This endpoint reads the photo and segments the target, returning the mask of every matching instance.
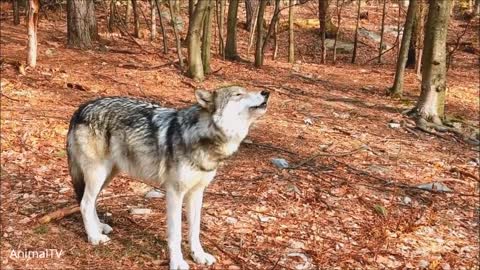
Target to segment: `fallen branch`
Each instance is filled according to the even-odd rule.
[[[303,160],[296,164],[288,167],[287,169],[296,169],[319,157],[322,156],[331,156],[338,157],[351,155],[358,152],[365,150],[368,148],[366,146],[362,146],[352,151],[340,153],[327,153],[323,150],[320,151],[308,158]]]

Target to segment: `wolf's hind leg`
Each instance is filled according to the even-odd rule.
[[[110,240],[106,235],[101,232],[105,229],[99,225],[101,225],[96,210],[96,200],[106,179],[111,171],[111,166],[104,164],[96,164],[96,167],[84,170],[85,178],[85,191],[80,206],[81,211],[86,232],[88,236],[88,240],[91,244],[96,245],[107,242]]]
[[[95,204],[95,216],[99,225],[99,227],[100,233],[107,234],[111,233],[113,231],[112,227],[105,223],[101,222],[98,216],[98,214]],[[102,190],[108,186],[108,185],[114,177],[118,172],[118,169],[115,167],[113,167],[110,172],[106,179],[102,185],[101,190]]]

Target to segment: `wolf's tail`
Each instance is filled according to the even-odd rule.
[[[85,185],[84,174],[77,160],[75,151],[71,146],[73,138],[72,133],[71,135],[71,128],[67,137],[67,151],[69,171],[76,196],[77,202],[80,203],[83,197],[85,189]]]

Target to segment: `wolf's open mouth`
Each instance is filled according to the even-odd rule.
[[[267,107],[267,101],[265,101],[259,105],[255,106],[252,106],[251,109],[263,109]]]

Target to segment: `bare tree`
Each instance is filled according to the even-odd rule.
[[[326,48],[325,43],[327,27],[327,16],[329,1],[327,0],[319,0],[319,13],[320,33],[320,37],[321,57],[321,64],[325,63],[326,57]]]
[[[253,22],[255,21],[254,19],[256,14],[255,13],[257,12],[255,12],[258,7],[258,0],[245,0],[246,20],[246,27],[247,31],[252,31]]]
[[[74,47],[84,49],[90,48],[93,46],[93,42],[98,39],[97,25],[96,22],[94,0],[67,0],[67,28],[68,44],[70,47]]]
[[[445,102],[446,86],[446,45],[450,6],[451,2],[442,0],[429,0],[429,9],[427,21],[425,28],[424,51],[422,59],[423,68],[422,73],[421,94],[415,107],[409,114],[416,116],[417,121],[417,126],[422,129],[432,125],[428,124],[431,122],[436,126],[443,124]]]
[[[166,54],[168,50],[167,41],[167,37],[165,31],[165,29],[162,16],[161,15],[161,10],[159,0],[154,0],[156,5],[157,11],[157,12],[159,15],[160,26],[162,34],[163,48],[164,53]],[[181,60],[181,57],[178,58]]]
[[[203,26],[202,45],[202,58],[203,70],[205,74],[207,74],[211,72],[210,61],[211,63],[211,35],[212,21],[213,15],[212,17],[213,9],[213,0],[208,0],[208,6],[206,12],[205,10]]]
[[[188,75],[193,79],[197,81],[204,81],[204,67],[203,67],[201,51],[202,46],[202,42],[201,38],[203,21],[210,2],[210,0],[203,0],[198,2],[194,9],[193,16],[190,20],[189,28],[188,51]]]
[[[289,45],[288,58],[288,62],[293,64],[295,60],[295,52],[294,33],[294,0],[289,0],[289,18],[288,16],[289,24]]]
[[[354,40],[354,45],[352,58],[351,63],[355,63],[357,53],[358,41],[358,33],[360,17],[361,9],[361,0],[358,0],[357,16],[356,20],[356,24]]]
[[[115,22],[116,10],[116,0],[111,0],[110,3],[110,11],[108,21],[108,30],[109,32],[113,32]]]
[[[386,6],[387,0],[383,0],[382,20],[381,24],[381,28],[380,41],[379,48],[378,63],[382,63],[383,48],[384,46],[383,42],[384,40],[384,32],[385,22],[386,10]],[[400,20],[400,17],[397,19]],[[400,10],[400,6],[399,4],[399,8]],[[399,27],[398,28],[399,30]]]
[[[261,67],[263,64],[263,49],[262,51],[263,45],[263,26],[265,9],[266,9],[267,0],[258,0],[260,1],[259,5],[259,9],[257,19],[257,37],[255,53],[255,59],[254,63],[255,67]]]
[[[403,91],[404,73],[408,55],[408,51],[414,23],[417,6],[417,0],[410,0],[410,2],[407,13],[407,16],[404,27],[404,31],[401,43],[400,51],[398,56],[396,69],[395,78],[393,86],[390,90],[389,94],[395,97],[399,97],[402,95]]]
[[[27,65],[31,67],[35,67],[37,59],[37,46],[38,42],[37,37],[37,31],[39,15],[38,13],[40,8],[40,4],[39,0],[29,0],[28,3],[28,24],[27,22],[28,32]]]
[[[156,25],[156,15],[155,0],[150,0],[151,18],[151,39],[152,41],[155,40],[157,32]],[[160,17],[160,14],[159,15]]]
[[[225,58],[231,60],[238,60],[239,57],[237,52],[236,35],[236,30],[238,6],[239,3],[238,0],[231,0],[229,4],[227,20],[227,33],[225,49]]]
[[[130,0],[132,1],[132,5],[134,20],[134,37],[139,38],[140,23],[139,20],[139,13],[137,0]]]
[[[13,16],[13,21],[14,25],[18,25],[20,24],[19,5],[19,0],[12,0]]]
[[[341,16],[344,3],[343,0],[337,0],[337,27],[336,29],[334,42],[333,49],[333,63],[335,64],[336,62],[336,58],[337,42],[340,31],[341,23]]]
[[[183,71],[184,66],[183,62],[183,58],[181,49],[181,43],[179,35],[177,29],[175,21],[175,15],[174,8],[173,4],[174,4],[173,0],[169,0],[169,8],[171,20],[171,22],[173,29],[176,42],[177,53],[179,60],[179,64],[182,71]],[[160,15],[161,17],[161,12]]]

